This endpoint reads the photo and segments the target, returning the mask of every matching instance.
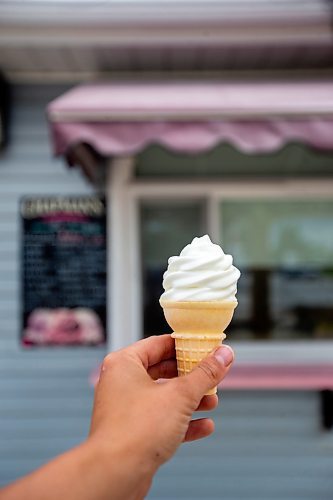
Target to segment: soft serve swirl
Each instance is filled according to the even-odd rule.
[[[233,261],[232,256],[225,254],[220,246],[212,243],[208,235],[198,238],[194,238],[193,241],[182,250],[179,256],[170,257],[168,261],[168,268],[165,272],[163,278],[163,286],[165,290],[161,297],[160,301],[234,301],[237,290],[237,282],[240,276],[240,272],[236,267],[232,265]]]

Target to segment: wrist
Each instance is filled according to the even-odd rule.
[[[158,468],[155,463],[133,444],[125,445],[124,443],[112,442],[110,443],[100,438],[93,437],[89,437],[85,445],[89,448],[94,461],[98,464],[103,475],[108,482],[112,499],[124,498],[131,499],[144,498],[151,484],[153,476]]]

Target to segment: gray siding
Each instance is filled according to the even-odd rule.
[[[67,168],[62,160],[57,160],[52,157],[45,114],[45,107],[48,101],[63,91],[61,87],[42,86],[38,87],[25,86],[14,88],[14,104],[12,120],[10,146],[0,158],[0,485],[28,472],[46,460],[83,440],[87,433],[93,392],[88,383],[88,378],[91,371],[104,356],[104,348],[40,349],[23,350],[19,345],[20,323],[20,240],[21,236],[19,210],[19,200],[21,196],[34,195],[82,194],[91,193],[92,189],[77,170]]]
[[[192,500],[196,499],[225,500],[329,500],[333,498],[333,436],[320,430],[319,421],[319,403],[318,396],[315,392],[246,391],[226,391],[221,397],[219,408],[215,414],[216,431],[213,436],[202,441],[183,445],[174,460],[162,467],[155,479],[149,498],[153,500],[169,500],[173,499]]]

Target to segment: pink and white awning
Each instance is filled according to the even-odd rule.
[[[174,151],[186,153],[201,153],[222,142],[229,142],[244,153],[268,152],[276,150],[288,142],[301,142],[318,149],[333,150],[333,81],[279,82],[233,82],[213,83],[195,82],[159,83],[155,82],[127,83],[115,82],[80,85],[51,102],[48,109],[55,155],[66,155],[73,146],[82,143],[88,144],[101,154],[109,156],[131,155],[137,153],[150,144],[158,144]]]

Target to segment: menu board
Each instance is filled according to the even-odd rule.
[[[79,197],[43,197],[25,198],[21,200],[21,213],[23,224],[23,324],[22,341],[24,345],[96,345],[104,343],[106,339],[106,210],[105,200],[93,195]]]

